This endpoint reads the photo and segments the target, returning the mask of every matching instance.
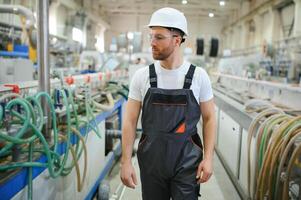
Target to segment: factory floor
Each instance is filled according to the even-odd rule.
[[[215,154],[214,161],[214,174],[207,183],[201,185],[201,191],[202,197],[198,198],[201,200],[239,200],[241,199],[236,191],[217,156]],[[136,157],[134,156],[133,161],[135,169],[138,176],[138,186],[134,190],[123,186],[120,180],[120,175],[119,177],[120,169],[120,164],[118,161],[107,178],[108,182],[109,181],[111,189],[110,200],[141,200],[141,185],[140,181],[139,172],[138,162]]]

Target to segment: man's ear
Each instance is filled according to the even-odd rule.
[[[182,41],[182,37],[178,36],[180,37],[176,37],[176,43],[179,47],[181,45]]]

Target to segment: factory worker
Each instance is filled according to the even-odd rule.
[[[122,139],[121,178],[123,184],[133,189],[137,184],[137,177],[131,161],[137,122],[142,108],[142,135],[138,147],[137,154],[140,170],[143,200],[197,200],[199,193],[199,184],[208,181],[212,174],[216,124],[212,89],[208,75],[202,68],[196,67],[183,59],[181,51],[181,46],[188,34],[187,21],[183,13],[173,8],[161,8],[153,13],[149,23],[150,33],[149,38],[155,63],[138,70],[135,74],[131,82],[129,96],[124,117]],[[197,130],[197,124],[201,116],[203,129],[203,146]]]

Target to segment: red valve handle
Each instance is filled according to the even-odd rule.
[[[12,88],[12,92],[18,94],[20,94],[20,89],[19,85],[15,84],[6,84],[3,86],[7,87],[11,87]]]

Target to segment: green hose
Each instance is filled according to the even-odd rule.
[[[28,170],[28,199],[30,200],[32,199],[32,195],[33,187],[32,188],[33,182],[32,184],[33,180],[32,182],[33,178],[32,173],[32,167],[29,167]],[[33,143],[30,143],[29,148],[29,162],[31,163],[33,160]]]
[[[75,152],[76,154],[76,159],[72,161],[72,162],[69,166],[65,166],[61,174],[61,175],[65,176],[69,174],[71,174],[70,173],[74,167],[76,162],[78,161],[81,156],[83,151],[83,147],[80,148],[79,141],[80,140],[77,140]],[[69,96],[67,105],[69,108],[69,104],[70,102],[73,110],[75,121],[76,130],[79,130],[79,122],[77,113],[75,105],[73,100],[73,96],[69,88],[65,88],[68,92]],[[68,130],[68,126],[70,129],[70,133],[71,131],[71,124],[68,124],[67,127],[67,132]],[[71,120],[68,120],[66,121],[71,123]]]
[[[39,122],[37,119],[37,125],[39,130],[42,130],[42,128],[44,124],[44,119],[43,112],[42,108],[37,99],[31,96],[30,96],[25,99],[34,103],[34,104],[37,108],[39,118]]]
[[[73,95],[71,91],[68,87],[64,88],[67,90],[69,95],[68,100],[70,101],[74,115],[75,121],[76,129],[79,130],[79,124],[77,111],[75,105],[73,98]]]
[[[91,124],[88,122],[91,121],[95,124],[96,129],[93,128],[92,130],[94,131],[99,138],[101,138],[100,132],[99,130],[99,126],[98,128],[97,123],[95,117],[88,101],[88,99],[87,95],[88,91],[86,89],[85,93],[86,91],[85,98],[86,96],[85,100],[86,114],[86,116],[88,121],[87,124]],[[91,125],[88,126],[92,127]]]
[[[2,122],[4,111],[3,113],[3,108],[0,104],[0,122]]]
[[[66,108],[67,124],[67,136],[66,153],[64,155],[60,171],[60,174],[62,170],[63,170],[68,158],[69,154],[70,145],[71,131],[71,121],[70,110],[68,100],[66,94],[64,90],[59,90],[62,95],[64,104]]]
[[[59,90],[66,112],[67,124],[65,130],[65,136],[60,136],[60,138],[64,137],[64,141],[66,141],[66,151],[62,157],[58,152],[59,142],[59,134],[56,115],[55,111],[54,102],[48,93],[44,92],[39,92],[34,96],[23,98],[18,98],[10,100],[4,108],[0,105],[0,116],[1,122],[3,121],[5,111],[9,113],[11,117],[9,123],[15,125],[16,127],[20,127],[13,136],[6,133],[7,132],[0,131],[0,140],[4,141],[4,147],[0,149],[0,157],[11,155],[11,148],[15,145],[21,145],[21,154],[28,153],[28,160],[24,162],[11,162],[0,166],[0,171],[8,170],[25,167],[28,168],[28,199],[33,199],[32,188],[32,167],[36,167],[47,168],[50,177],[55,178],[59,176],[66,176],[71,172],[75,165],[78,167],[77,161],[78,162],[83,152],[84,142],[80,143],[84,139],[77,133],[76,137],[80,137],[76,144],[76,149],[74,150],[71,143],[71,136],[72,130],[79,130],[80,126],[80,123],[84,122],[87,127],[85,136],[88,136],[87,132],[90,128],[101,139],[101,135],[94,113],[94,109],[91,105],[91,103],[88,98],[85,98],[85,109],[87,121],[80,120],[77,113],[76,106],[73,99],[73,95],[69,88],[65,88],[65,90]],[[44,114],[41,105],[42,98],[44,98],[47,106],[50,110],[52,130],[53,144],[54,145],[50,146],[42,133],[42,129],[44,125]],[[33,157],[34,153],[38,153],[42,154],[46,157],[47,163],[42,163],[33,161]],[[69,156],[69,149],[72,154],[72,162],[67,167],[67,163]],[[25,138],[25,134],[29,131],[33,132],[31,136]],[[37,147],[35,147],[36,142],[42,143]],[[20,110],[15,110],[16,106],[20,107]],[[25,149],[29,144],[27,152]],[[71,114],[74,118],[74,120],[71,119]],[[69,93],[67,98],[66,91]],[[2,128],[2,123],[1,123],[0,128]],[[85,174],[83,178],[84,181]]]
[[[268,131],[277,124],[282,121],[286,118],[287,118],[287,116],[283,114],[279,114],[270,118],[267,122],[266,127],[265,125],[264,130],[261,142],[260,143],[260,148],[259,153],[258,164],[259,170],[262,166],[262,164],[267,144],[267,139]]]
[[[47,103],[48,107],[49,105],[52,120],[52,124],[53,134],[54,144],[53,151],[56,152],[57,152],[58,142],[58,133],[56,121],[57,121],[56,116],[54,105],[54,103],[48,93],[44,92],[40,92],[34,96],[39,101],[41,101],[41,98],[44,97],[46,99]],[[43,124],[44,122],[44,117],[43,119]]]
[[[23,109],[24,109],[25,113],[24,113],[26,116],[24,120],[24,123],[22,124],[22,128],[20,128],[18,132],[15,136],[17,138],[21,138],[24,134],[28,127],[30,122],[30,112],[27,104],[22,101],[22,99],[18,98],[16,99],[14,99],[8,102],[7,106],[6,104],[6,108],[8,111],[9,109],[12,116],[16,116],[19,118],[20,115],[16,113],[18,112],[12,110],[13,106],[17,104],[22,105]],[[15,144],[11,143],[7,143],[0,151],[0,158],[2,154],[11,148]]]
[[[57,153],[50,153],[51,151],[44,137],[38,128],[29,122],[31,118],[30,113],[31,113],[29,103],[25,103],[25,100],[19,98],[11,100],[6,106],[6,110],[10,110],[11,115],[21,119],[24,123],[21,129],[20,128],[14,138],[13,138],[5,134],[1,133],[2,138],[10,139],[10,141],[18,143],[31,142],[37,137],[39,138],[43,145],[45,155],[46,154],[50,176],[54,178],[59,176],[62,171],[65,164],[68,158],[68,150],[64,155],[63,159],[59,167],[55,166],[60,157]],[[7,167],[13,168],[18,167],[24,167],[32,165],[38,167],[44,167],[45,165],[31,162],[27,163],[16,163],[7,165]],[[31,137],[26,139],[20,139],[28,128],[31,128],[35,134]],[[21,105],[25,112],[23,115],[11,109],[16,105]],[[4,152],[10,149],[15,143],[10,143],[0,150],[0,156]],[[68,142],[67,143],[67,150],[70,146],[70,127],[67,133]],[[68,106],[66,108],[67,110],[68,126],[70,126],[70,112]],[[37,98],[43,96],[48,97],[48,103],[50,99],[47,93],[41,93]],[[65,104],[67,104],[67,99],[64,93],[62,93],[63,99]],[[0,170],[6,170],[5,166],[0,166]],[[54,108],[50,102],[50,108]],[[57,141],[54,145],[57,146]],[[56,121],[54,117],[53,121]],[[53,109],[53,113],[55,114]]]

